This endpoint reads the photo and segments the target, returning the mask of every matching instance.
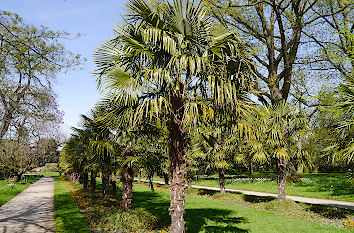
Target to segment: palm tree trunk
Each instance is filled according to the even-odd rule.
[[[163,174],[165,185],[168,185],[169,183],[169,177],[167,173],[163,173]]]
[[[113,194],[116,194],[117,190],[117,187],[116,182],[117,181],[113,180],[112,179],[111,184],[113,192]]]
[[[184,222],[185,202],[185,183],[186,161],[185,163],[186,132],[185,127],[183,123],[183,116],[184,112],[183,97],[182,98],[183,93],[180,91],[176,94],[172,94],[171,99],[171,112],[167,124],[169,132],[169,148],[170,170],[170,204],[169,213],[171,217],[171,226],[170,231],[173,233],[180,233],[185,232],[184,230],[185,220]],[[183,90],[182,83],[179,88]]]
[[[285,190],[286,186],[286,168],[287,160],[285,159],[277,159],[277,176],[278,194],[278,200],[282,201],[283,200],[285,199],[286,194]]]
[[[250,161],[248,168],[248,172],[250,177],[251,177],[253,172],[252,161]]]
[[[91,171],[91,180],[90,178],[91,193],[93,194],[95,193],[96,185],[96,180],[97,172],[93,171]]]
[[[187,187],[188,189],[192,189],[192,174],[190,170],[188,170],[187,173],[187,183],[188,181]]]
[[[86,173],[88,172],[84,173],[82,177],[83,185],[83,189],[86,190],[88,189],[88,173]]]
[[[102,186],[103,198],[106,199],[109,197],[109,188],[110,178],[111,172],[110,174],[110,169],[106,168],[102,171]]]
[[[220,194],[225,194],[225,180],[224,182],[225,176],[225,170],[224,168],[220,168],[219,171],[219,178],[220,190]]]
[[[152,192],[154,192],[153,178],[153,174],[150,174],[148,177],[149,182],[150,186]]]
[[[138,169],[138,182],[141,182],[141,169]]]
[[[130,163],[124,163],[122,170],[122,182],[123,190],[122,195],[123,207],[123,211],[130,211],[132,207],[132,192],[134,176],[134,172],[133,168]],[[131,155],[133,153],[133,149],[131,147],[127,147],[123,153],[122,155],[123,161],[125,160],[127,156]]]

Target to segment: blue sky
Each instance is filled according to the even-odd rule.
[[[76,40],[64,41],[67,49],[75,53],[79,53],[88,60],[80,70],[73,71],[67,74],[58,74],[57,78],[57,82],[54,88],[58,96],[58,101],[61,109],[65,112],[63,128],[64,133],[68,135],[72,126],[76,126],[79,121],[79,116],[88,112],[99,98],[99,93],[96,87],[96,78],[91,74],[95,69],[92,57],[94,50],[98,47],[100,43],[113,37],[113,30],[115,23],[120,23],[125,12],[126,6],[126,0],[106,0],[102,1],[96,0],[1,0],[1,10],[4,10],[19,14],[27,24],[38,26],[43,25],[48,27],[53,30],[69,32],[74,35],[78,33],[84,34],[84,36]]]

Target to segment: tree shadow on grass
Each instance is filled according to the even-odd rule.
[[[187,232],[191,233],[203,231],[212,233],[223,232],[250,232],[246,229],[243,229],[237,226],[237,224],[242,223],[247,223],[246,218],[242,217],[231,217],[232,211],[223,209],[207,208],[200,208],[196,209],[188,209],[185,216],[186,226]],[[205,226],[206,224],[210,224],[212,222],[216,224],[214,225]]]
[[[232,211],[228,210],[212,208],[208,208],[188,209],[188,203],[185,216],[185,225],[187,233],[200,232],[202,229],[206,232],[247,232],[249,231],[238,227],[237,228],[237,224],[241,223],[245,223],[248,221],[242,217],[231,217]],[[154,193],[147,191],[142,191],[138,192],[133,192],[133,202],[135,208],[144,208],[153,215],[159,218],[161,223],[160,227],[165,227],[170,225],[170,218],[169,214],[168,209],[170,205],[169,201],[168,196],[159,194],[158,192]],[[211,223],[215,223],[215,225],[205,226]]]
[[[244,195],[243,198],[243,200],[249,202],[253,203],[257,203],[268,202],[275,199],[274,197],[270,197],[258,196],[248,195]]]
[[[332,174],[312,174],[310,180],[296,183],[294,186],[306,188],[306,191],[311,192],[321,192],[326,193],[330,192],[332,197],[333,196],[349,196],[354,195],[354,189],[352,185],[344,175]]]
[[[162,222],[162,227],[169,225],[170,225],[170,218],[168,210],[170,205],[169,199],[168,199],[164,196],[156,192],[146,191],[140,191],[138,192],[133,192],[133,202],[134,208],[143,208],[145,209],[153,215],[160,219],[161,224]]]

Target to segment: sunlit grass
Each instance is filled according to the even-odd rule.
[[[287,195],[299,196],[315,198],[330,199],[337,200],[354,202],[354,180],[347,180],[346,174],[340,173],[322,173],[320,174],[302,174],[300,175],[302,182],[295,183],[287,182],[286,191]],[[225,184],[226,188],[272,193],[277,194],[277,183],[274,174],[272,178],[266,178],[256,179],[252,181],[243,179],[232,178],[226,179]],[[195,185],[207,186],[214,187],[219,187],[218,178],[202,178],[192,183]],[[163,180],[162,179],[154,179],[162,181]]]
[[[340,228],[330,226],[320,223],[308,221],[307,219],[301,219],[269,212],[259,209],[244,207],[226,202],[221,199],[213,199],[206,196],[198,196],[188,195],[186,199],[186,213],[185,217],[186,225],[186,232],[273,232],[350,232],[350,229]],[[169,194],[168,189],[163,189],[156,187],[155,193],[151,192],[147,185],[134,185],[133,203],[136,208],[143,208],[150,212],[162,221],[169,220],[168,210],[169,204]]]
[[[85,226],[84,221],[79,209],[74,202],[68,190],[62,182],[59,177],[55,177],[54,201],[55,227],[57,233],[84,233],[89,232],[88,228]]]
[[[19,182],[7,182],[4,180],[0,180],[0,206],[1,206],[10,200],[29,186],[29,184],[30,184],[38,180],[40,178],[34,177],[30,177],[32,178],[28,178],[26,182],[23,180]]]

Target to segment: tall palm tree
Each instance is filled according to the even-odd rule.
[[[184,232],[185,195],[184,190],[186,163],[185,159],[187,139],[188,135],[186,126],[188,121],[195,121],[200,117],[209,117],[213,115],[213,111],[207,104],[213,99],[220,103],[235,102],[236,95],[233,89],[237,87],[231,80],[221,81],[226,77],[231,77],[226,71],[222,76],[215,66],[209,66],[210,61],[217,61],[225,67],[229,64],[236,64],[236,71],[231,75],[235,79],[239,79],[238,72],[243,63],[243,55],[240,49],[240,43],[235,34],[228,32],[222,33],[212,26],[211,21],[205,17],[206,13],[202,8],[201,4],[195,4],[189,1],[174,0],[172,4],[165,2],[158,4],[149,4],[143,0],[131,0],[128,5],[130,13],[126,18],[126,24],[115,29],[117,37],[105,43],[96,51],[95,56],[99,84],[109,90],[114,100],[135,108],[134,112],[131,116],[129,121],[133,123],[138,122],[144,118],[165,117],[169,135],[170,187],[170,198],[171,232]],[[213,74],[213,68],[218,71]]]

